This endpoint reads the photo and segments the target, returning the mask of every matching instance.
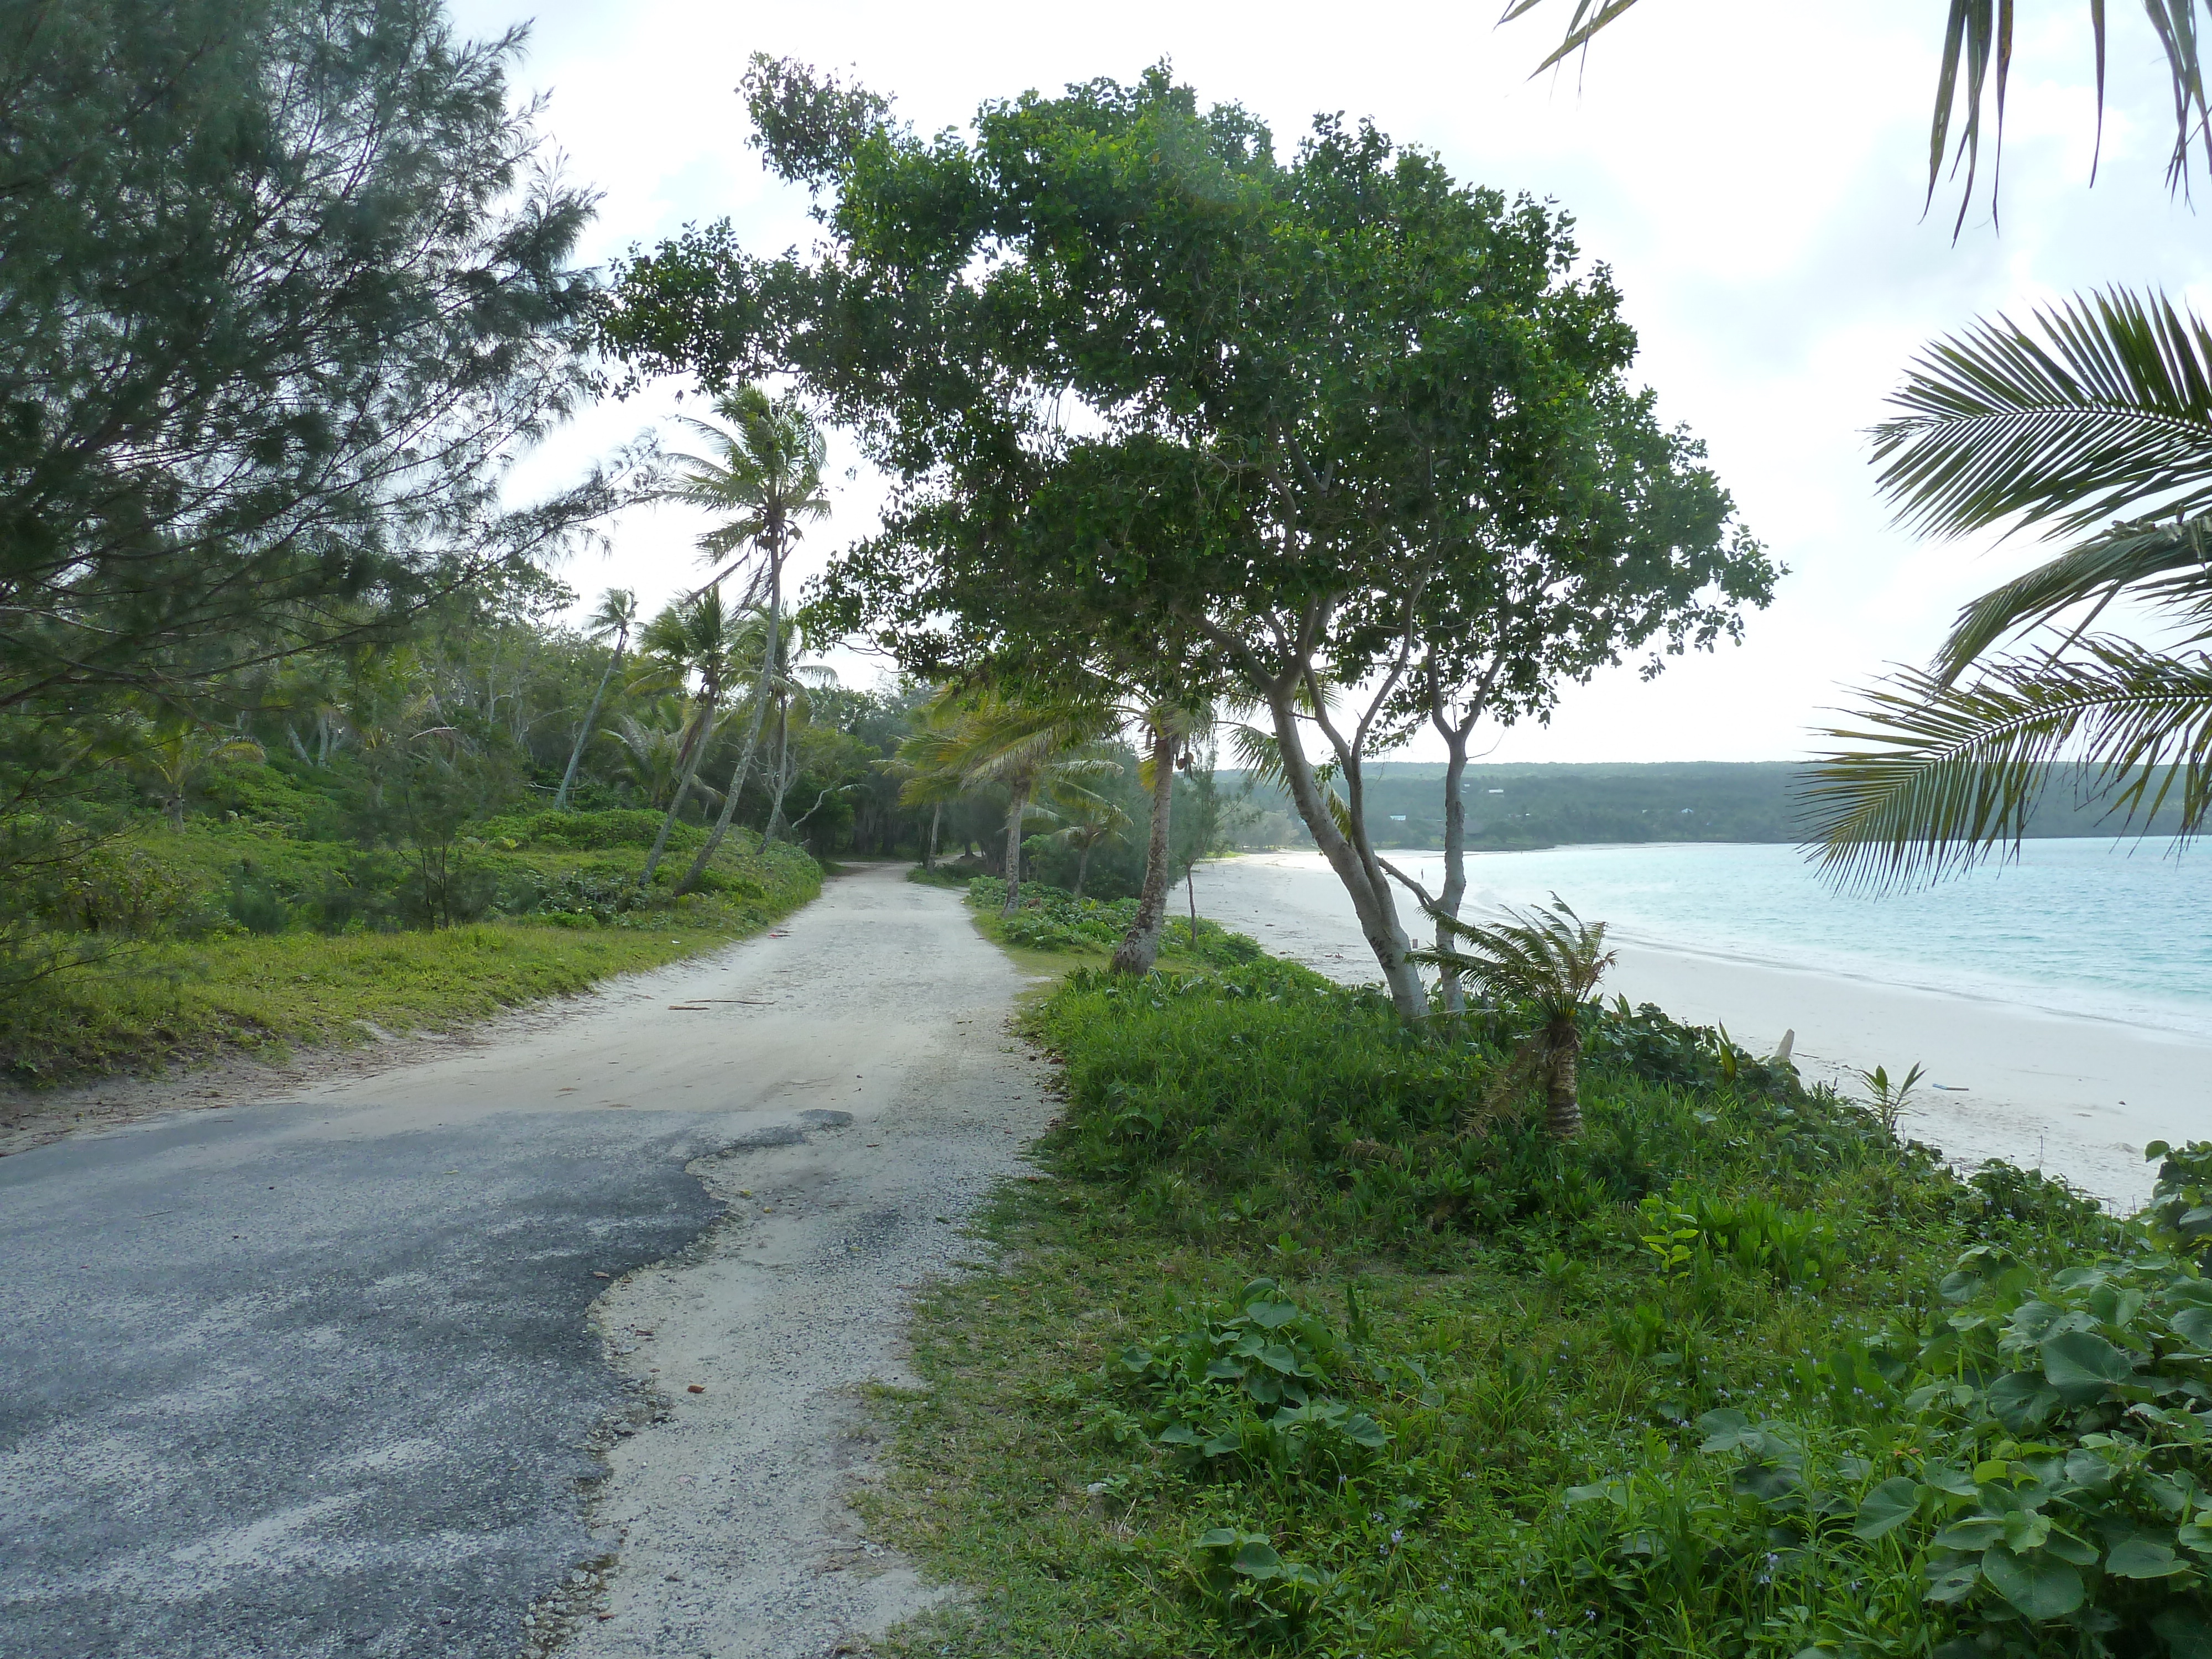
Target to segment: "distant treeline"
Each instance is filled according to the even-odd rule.
[[[1802,763],[1778,762],[1474,765],[1465,774],[1468,846],[1487,850],[1509,850],[1569,844],[1664,842],[1790,842],[1800,839],[1798,790],[1808,769]],[[1369,833],[1377,845],[1429,848],[1441,847],[1443,832],[1442,763],[1370,763],[1365,793]],[[1236,836],[1243,846],[1297,844],[1309,837],[1278,788],[1261,781],[1247,788],[1243,773],[1224,770],[1218,780],[1223,796],[1246,806]],[[2106,802],[2079,802],[2070,768],[2052,768],[2053,777],[2029,825],[2033,837],[2112,836],[2125,828]],[[2176,813],[2170,805],[2149,827],[2171,834]]]

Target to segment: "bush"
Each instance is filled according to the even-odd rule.
[[[649,848],[659,833],[666,814],[637,808],[587,811],[567,811],[501,817],[485,821],[474,833],[487,844],[508,849],[533,848],[573,851],[589,851],[616,848]],[[704,827],[679,820],[671,832],[668,847],[694,853],[707,837]],[[732,830],[728,845],[740,852],[757,839],[749,831]]]

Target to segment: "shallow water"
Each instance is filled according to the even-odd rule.
[[[1469,854],[1470,905],[1527,905],[1558,894],[1587,919],[1605,921],[1626,940],[1874,978],[2075,1014],[2127,1020],[2212,1037],[2212,861],[2200,850],[2174,854],[2162,844],[2049,840],[2026,843],[2021,859],[1914,891],[1883,895],[1838,894],[1823,884],[1795,847],[1686,843]],[[1442,879],[1440,854],[1387,854],[1431,888]]]

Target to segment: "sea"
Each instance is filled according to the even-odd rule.
[[[1568,847],[1525,853],[1470,853],[1469,906],[1528,905],[1559,895],[1587,920],[1603,920],[1623,941],[1876,978],[1893,984],[1956,992],[2062,1012],[2127,1021],[2212,1039],[2212,854],[2201,847],[2176,852],[2170,843],[2057,839],[2025,842],[2017,858],[1909,890],[1876,894],[1838,892],[1793,846],[1709,843]],[[1385,855],[1434,889],[1442,877],[1441,855],[1393,852]]]

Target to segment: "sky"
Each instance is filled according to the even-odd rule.
[[[811,244],[805,196],[763,173],[735,85],[754,51],[850,72],[922,131],[964,127],[981,102],[1104,76],[1127,81],[1162,58],[1207,102],[1238,102],[1267,121],[1286,149],[1318,111],[1368,117],[1398,141],[1434,149],[1461,179],[1550,199],[1575,216],[1584,258],[1612,267],[1642,344],[1636,375],[1656,390],[1662,417],[1698,434],[1752,531],[1790,573],[1738,646],[1676,660],[1653,683],[1623,667],[1568,691],[1550,724],[1487,733],[1491,760],[1525,762],[1788,759],[1820,748],[1817,729],[1890,663],[1926,661],[1962,603],[2049,556],[2030,536],[1926,543],[1895,527],[1875,493],[1866,433],[1920,348],[1974,321],[2103,286],[2160,287],[2203,308],[2212,299],[2206,225],[2162,183],[2171,127],[2156,44],[2136,9],[2115,7],[2101,160],[2088,187],[2097,129],[2087,4],[2036,8],[2022,22],[2009,96],[1998,226],[1980,198],[1954,243],[1953,187],[1923,216],[1929,118],[1943,8],[1929,0],[1861,0],[1843,7],[1780,0],[1645,0],[1601,35],[1580,65],[1531,77],[1572,9],[1567,0],[1501,28],[1497,0],[1456,5],[1125,3],[1095,8],[973,3],[700,3],[698,0],[456,0],[457,24],[477,38],[531,23],[516,92],[546,95],[541,125],[570,175],[602,193],[583,258],[597,263],[725,216],[756,252]],[[634,512],[611,527],[611,553],[581,555],[560,574],[589,601],[611,584],[636,587],[649,609],[696,582],[697,514],[666,505]],[[587,412],[517,472],[518,488],[574,470],[646,427],[668,428],[689,386],[672,380]],[[883,483],[836,442],[835,516],[809,532],[801,574],[872,529]],[[847,683],[866,687],[888,671],[880,660],[839,649],[827,657]]]

